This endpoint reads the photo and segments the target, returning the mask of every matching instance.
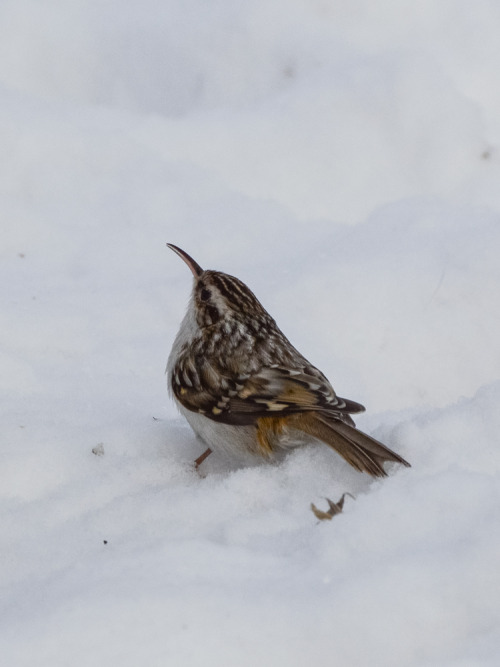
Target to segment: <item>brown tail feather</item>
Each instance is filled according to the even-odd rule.
[[[411,465],[400,456],[375,439],[360,431],[354,427],[339,420],[326,417],[317,413],[309,412],[297,416],[297,427],[316,438],[324,442],[335,450],[351,465],[359,471],[366,472],[375,477],[380,477],[388,475],[382,466],[387,461],[397,462],[407,466]]]

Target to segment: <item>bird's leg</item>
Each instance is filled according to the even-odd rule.
[[[195,466],[196,471],[197,470],[201,464],[212,452],[211,448],[207,448],[194,462]]]

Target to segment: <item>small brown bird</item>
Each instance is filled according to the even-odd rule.
[[[337,396],[326,377],[297,351],[280,330],[276,323],[245,284],[235,277],[214,270],[203,270],[186,252],[171,244],[166,244],[187,263],[194,277],[193,289],[187,312],[173,345],[167,364],[169,387],[181,412],[208,448],[195,462],[197,467],[214,449],[233,455],[252,455],[270,458],[279,450],[285,450],[318,439],[335,450],[356,469],[378,477],[386,475],[383,465],[387,460],[409,466],[403,458],[370,436],[356,429],[350,415],[364,411],[364,407],[358,403]]]

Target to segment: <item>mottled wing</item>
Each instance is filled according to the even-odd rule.
[[[324,413],[350,423],[349,413],[356,413],[365,410],[362,405],[337,396],[325,376],[315,368],[309,365],[291,370],[278,366],[264,367],[254,374],[231,377],[222,376],[205,362],[200,367],[187,369],[181,365],[172,378],[172,386],[175,396],[187,409],[201,413],[214,420],[230,424],[251,424],[261,417],[283,416],[313,411]]]

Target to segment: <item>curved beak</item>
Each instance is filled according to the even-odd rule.
[[[188,266],[195,277],[199,277],[203,273],[203,269],[184,251],[178,247],[172,244],[168,243],[166,245],[178,255]]]

